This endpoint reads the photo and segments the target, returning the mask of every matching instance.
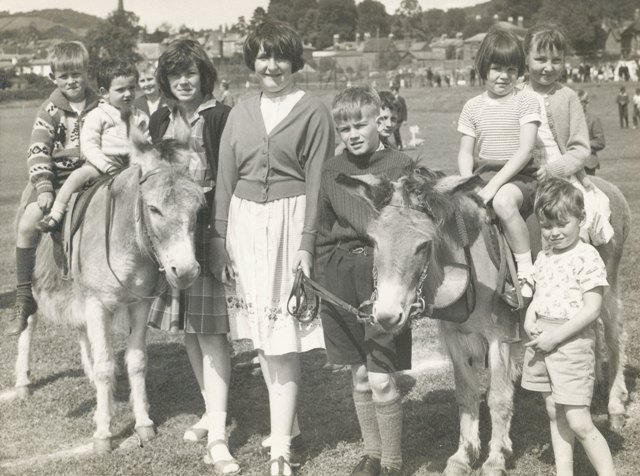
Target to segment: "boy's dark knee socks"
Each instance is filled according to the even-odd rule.
[[[380,432],[378,426],[378,421],[376,413],[376,405],[373,401],[371,391],[363,392],[353,391],[353,399],[364,443],[365,453],[370,456],[380,459],[382,451]]]
[[[36,254],[36,248],[24,248],[16,247],[16,280],[17,284],[16,289],[16,299],[28,300],[33,299],[32,290],[32,277],[35,266]]]
[[[403,414],[401,398],[399,396],[394,399],[387,402],[377,403],[375,405],[382,446],[381,466],[390,468],[402,469],[402,451],[401,446],[402,440]]]

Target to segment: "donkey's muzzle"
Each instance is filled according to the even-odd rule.
[[[166,277],[168,281],[174,288],[181,289],[185,289],[191,286],[200,273],[200,266],[198,262],[194,260],[193,262],[181,266],[177,265],[171,266],[165,269]]]

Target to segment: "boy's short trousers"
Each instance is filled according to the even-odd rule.
[[[322,321],[328,362],[343,365],[355,365],[365,363],[369,372],[390,373],[411,369],[411,352],[412,338],[410,326],[406,327],[400,334],[393,335],[383,330],[378,326],[359,322],[354,315],[323,300],[320,314]],[[325,267],[323,283],[328,290],[355,307],[370,298],[373,291],[373,279],[372,275],[373,263],[372,251],[368,248],[362,253],[354,253],[337,247],[332,252]]]
[[[530,348],[526,348],[523,367],[522,387],[528,390],[539,392],[551,392],[553,399],[557,404],[570,405],[582,405],[589,406],[592,400],[595,378],[595,332],[591,326],[577,335],[561,344],[550,353],[537,352]],[[539,327],[544,331],[550,331],[562,325],[566,320],[549,319],[542,317],[537,322]]]

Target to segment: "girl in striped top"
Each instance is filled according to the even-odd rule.
[[[463,176],[470,176],[478,165],[485,165],[492,171],[486,184],[478,193],[485,203],[492,202],[493,208],[501,222],[506,237],[516,260],[518,277],[523,297],[531,298],[533,294],[532,261],[528,230],[523,217],[532,211],[536,185],[535,175],[528,171],[540,121],[540,107],[534,95],[527,91],[516,89],[516,83],[525,70],[525,54],[520,40],[510,32],[496,29],[489,32],[482,42],[477,54],[475,67],[486,88],[485,92],[473,98],[466,103],[459,117],[458,130],[462,135],[458,157],[459,172]],[[506,301],[514,307],[518,306],[515,290],[510,288],[505,291]]]

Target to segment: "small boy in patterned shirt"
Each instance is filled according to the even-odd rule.
[[[550,421],[551,439],[558,475],[573,475],[573,446],[577,436],[598,475],[614,475],[615,471],[611,454],[607,442],[592,422],[590,408],[595,378],[595,333],[593,324],[600,315],[604,289],[608,286],[605,265],[594,247],[579,240],[580,227],[585,219],[583,193],[564,178],[549,178],[538,186],[534,208],[541,227],[544,249],[538,255],[534,265],[535,293],[526,313],[524,327],[531,340],[526,345],[522,382],[522,388],[542,393]]]

